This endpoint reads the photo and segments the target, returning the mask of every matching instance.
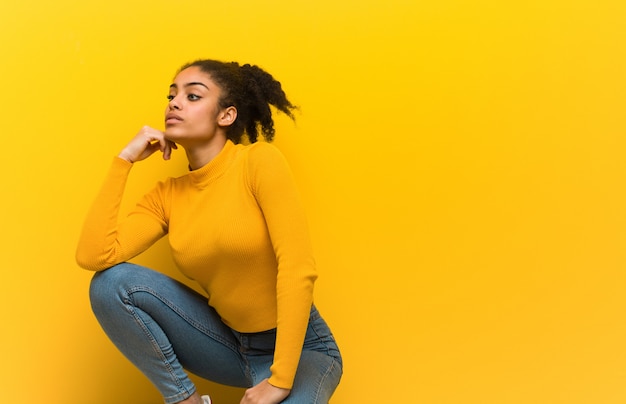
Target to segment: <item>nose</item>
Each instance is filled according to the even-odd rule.
[[[180,110],[180,105],[178,104],[177,97],[173,97],[169,102],[168,104],[168,108],[171,110]]]

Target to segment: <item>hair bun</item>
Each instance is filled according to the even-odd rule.
[[[257,142],[259,126],[263,136],[268,141],[272,141],[275,131],[270,105],[294,119],[292,110],[297,109],[287,98],[282,88],[281,83],[274,79],[269,73],[257,66],[246,63],[242,65],[236,62],[227,63],[214,60],[199,60],[183,66],[181,70],[189,67],[196,66],[209,75],[214,82],[222,89],[222,96],[220,100],[220,106],[224,108],[233,106],[238,110],[237,118],[233,124],[227,128],[227,136],[235,143],[240,143],[242,137],[245,133],[251,143]]]

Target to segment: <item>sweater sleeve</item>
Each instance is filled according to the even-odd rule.
[[[132,164],[122,159],[116,157],[112,163],[107,176],[101,188],[86,217],[76,251],[76,261],[82,268],[97,271],[104,270],[119,263],[127,261],[145,250],[167,232],[167,227],[162,208],[158,202],[160,191],[158,187],[150,193],[146,195],[131,213],[124,220],[118,221],[120,207],[126,183]]]
[[[283,155],[272,145],[265,143],[257,143],[250,149],[250,180],[253,191],[264,216],[278,264],[276,285],[277,301],[277,335],[274,358],[269,381],[274,386],[288,389],[292,387],[302,350],[313,298],[313,286],[317,277],[307,223],[290,169]]]

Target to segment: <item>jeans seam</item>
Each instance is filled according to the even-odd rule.
[[[155,352],[160,358],[172,380],[176,383],[176,385],[180,390],[184,389],[190,395],[194,393],[194,391],[188,391],[180,379],[176,374],[164,354],[161,348],[139,314],[135,310],[135,305],[126,303],[125,305],[139,326],[150,341],[152,347]],[[179,396],[184,399],[188,397],[184,397],[185,393],[179,393],[178,396],[173,398],[178,399]],[[130,301],[131,293],[127,291],[128,297]]]
[[[337,362],[333,357],[330,365],[327,369],[326,371],[320,379],[316,391],[314,399],[315,399],[314,403],[317,403],[325,380],[332,371],[334,368]]]
[[[238,352],[237,347],[233,345],[227,340],[203,326],[203,324],[196,321],[189,317],[172,302],[160,295],[153,289],[142,286],[138,286],[126,291],[129,297],[136,292],[142,292],[150,294],[159,300],[193,327],[210,337],[228,347],[235,352]]]

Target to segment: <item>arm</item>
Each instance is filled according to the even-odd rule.
[[[307,223],[291,172],[285,159],[275,147],[268,144],[257,144],[250,151],[250,180],[253,191],[265,218],[278,264],[278,271],[276,283],[277,297],[277,337],[274,357],[269,384],[284,389],[291,389],[301,354],[313,299],[313,286],[317,277]]]
[[[147,248],[166,233],[167,228],[160,201],[162,191],[158,188],[146,196],[133,212],[123,221],[118,224],[118,215],[127,178],[134,161],[138,161],[149,156],[161,147],[158,139],[154,139],[160,132],[146,127],[135,137],[113,161],[105,181],[86,218],[76,251],[76,260],[81,267],[91,270],[103,270],[132,258]],[[164,150],[164,158],[168,158],[172,148]]]

